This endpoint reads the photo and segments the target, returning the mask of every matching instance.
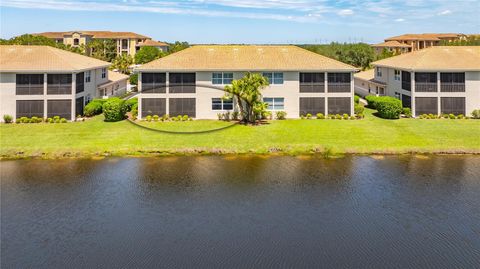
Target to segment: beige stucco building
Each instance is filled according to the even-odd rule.
[[[100,97],[98,86],[109,82],[109,73],[107,69],[110,63],[48,46],[35,46],[1,45],[0,50],[0,114],[3,121],[3,115],[10,115],[15,119],[23,116],[28,117],[36,116],[42,118],[57,116],[72,120],[78,115],[83,114],[83,108],[91,99]]]
[[[354,88],[355,94],[364,97],[368,95],[382,96],[385,95],[385,91],[386,83],[379,81],[375,81],[374,68],[369,70],[364,71],[354,74]]]
[[[117,47],[117,54],[126,54],[134,56],[141,46],[144,46],[151,43],[154,46],[164,51],[168,50],[168,44],[151,40],[151,38],[146,36],[131,32],[122,32],[100,31],[71,31],[67,32],[46,32],[33,34],[47,37],[54,40],[58,43],[62,43],[69,46],[76,47],[87,44],[94,39],[110,39],[115,40]]]
[[[467,35],[456,33],[426,33],[422,34],[406,34],[385,39],[385,42],[373,45],[372,46],[376,51],[377,53],[381,53],[384,49],[395,52],[399,54],[415,51],[422,49],[441,45],[441,42],[444,41],[449,42],[457,40],[465,39]]]
[[[202,119],[217,119],[217,113],[236,111],[236,105],[231,101],[221,100],[225,93],[222,89],[233,80],[242,78],[246,72],[259,72],[269,79],[270,85],[262,91],[263,101],[269,104],[268,109],[273,112],[280,111],[286,111],[288,118],[297,118],[308,113],[313,115],[317,113],[330,114],[353,114],[353,74],[356,68],[295,46],[220,45],[202,46],[189,48],[146,64],[136,70],[139,74],[139,119],[148,115],[162,115],[167,114],[171,116],[184,115]]]
[[[473,110],[480,109],[480,47],[458,46],[437,46],[389,58],[372,63],[375,68],[372,80],[385,86],[385,95],[401,99],[404,107],[411,107],[414,117],[423,114],[459,114],[470,115]],[[355,85],[355,90],[361,91],[362,85]],[[359,83],[366,79],[358,79]],[[369,78],[366,74],[364,78]]]

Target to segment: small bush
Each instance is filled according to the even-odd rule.
[[[67,123],[67,120],[65,118],[61,118],[60,121],[60,123]]]
[[[4,122],[7,123],[12,123],[13,119],[14,118],[10,115],[4,115],[3,118]]]
[[[138,85],[138,73],[133,73],[135,74],[131,74],[129,78],[129,80],[130,84],[134,85]]]
[[[231,113],[229,112],[225,112],[223,116],[224,120],[229,121],[230,121],[230,119]]]
[[[480,109],[475,109],[477,110],[473,110],[471,114],[473,119],[480,119]]]
[[[358,119],[360,119],[364,118],[364,114],[362,113],[356,115]]]
[[[133,117],[134,115],[135,119],[138,115],[138,103],[136,104],[134,104],[131,109],[131,113]]]
[[[53,123],[55,121],[51,118],[47,118],[47,122],[49,123]]]
[[[376,109],[376,102],[379,97],[372,95],[367,95],[365,98],[367,102],[369,108]]]
[[[349,115],[347,114],[343,114],[343,118],[344,120],[348,120],[349,119]]]
[[[146,121],[148,122],[152,121],[152,116],[151,115],[147,115],[145,118]]]
[[[138,108],[138,98],[133,98],[131,99],[130,99],[126,101],[125,102],[125,108],[127,112],[133,111],[132,110],[135,104]]]
[[[335,119],[335,115],[331,114],[330,116],[329,114],[329,119]]]
[[[379,115],[381,118],[390,119],[398,119],[403,110],[401,101],[395,98],[387,96],[382,96],[380,97],[376,97],[374,103]]]
[[[410,108],[407,107],[403,108],[403,109],[402,113],[405,117],[410,118],[412,117],[412,113]]]
[[[448,115],[449,119],[455,119],[456,118],[454,114],[450,114]]]
[[[55,121],[59,120],[58,121],[60,120],[60,116],[55,116],[54,115],[53,120]]]
[[[316,116],[317,119],[325,119],[325,116],[321,113],[317,113]]]
[[[20,118],[16,118],[18,119],[15,119],[15,123],[17,124],[21,123],[21,119]]]
[[[109,122],[113,122],[118,121],[125,119],[125,117],[126,109],[124,100],[117,98],[109,98],[103,105],[102,110],[103,108],[103,113],[105,117],[105,121]]]
[[[355,120],[357,118],[355,116],[351,116],[350,119],[351,120]]]
[[[335,117],[335,119],[341,120],[342,118],[343,117],[339,114],[336,114]]]
[[[20,120],[21,123],[29,123],[29,119],[26,117],[21,117]]]
[[[354,102],[355,104],[359,104],[360,100],[360,97],[357,95],[355,95],[354,98]]]
[[[463,119],[466,117],[462,114],[458,114],[460,115],[457,115],[457,119]]]
[[[311,119],[312,118],[312,114],[311,113],[307,113],[306,116],[307,119]]]
[[[84,115],[88,117],[90,117],[101,114],[103,110],[103,104],[104,104],[106,99],[95,99],[90,102],[84,107]]]
[[[181,115],[177,115],[176,119],[177,117],[177,121],[182,121],[183,117]]]
[[[223,114],[221,113],[217,113],[217,116],[218,120],[223,120]]]
[[[159,120],[159,116],[157,115],[153,115],[152,118],[154,122],[155,120],[155,122]]]
[[[354,114],[363,114],[365,109],[364,106],[363,106],[359,104],[355,104],[354,107]]]
[[[304,117],[306,116],[302,115],[300,117],[302,120],[306,118]]]
[[[237,111],[233,111],[232,114],[232,119],[235,120],[239,120],[239,112]]]
[[[164,114],[162,117],[162,121],[168,121],[169,119],[169,115],[168,114]]]
[[[189,120],[189,116],[187,115],[183,115],[182,121],[183,120],[184,121],[188,121]]]
[[[286,118],[287,113],[284,111],[277,111],[276,114],[276,119],[279,120],[285,120]]]

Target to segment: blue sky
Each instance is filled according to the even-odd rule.
[[[0,37],[6,38],[25,33],[49,31],[94,30],[131,31],[146,35],[158,40],[171,42],[177,40],[193,43],[321,43],[334,41],[347,42],[380,42],[386,37],[407,33],[444,32],[480,33],[480,0],[365,0],[361,1],[347,0],[265,0],[183,0],[120,0],[0,0]]]

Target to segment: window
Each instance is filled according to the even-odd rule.
[[[59,116],[60,118],[64,118],[68,120],[72,119],[72,113],[71,109],[72,101],[70,100],[48,100],[47,103],[47,117],[51,118],[55,116]]]
[[[212,110],[232,110],[233,108],[233,99],[225,100],[221,98],[212,98]]]
[[[437,104],[438,102],[437,97],[416,97],[415,100],[415,115],[420,116],[418,115],[427,114],[432,114],[437,115],[438,113],[438,109]]]
[[[394,80],[399,81],[401,80],[401,74],[400,70],[394,70]]]
[[[380,67],[377,67],[376,70],[376,74],[378,77],[382,77],[382,71]]]
[[[47,94],[49,95],[60,94],[72,94],[72,74],[48,74],[47,77]]]
[[[77,73],[76,76],[76,93],[80,93],[84,91],[84,74],[83,72],[81,73]]]
[[[402,106],[405,107],[411,108],[411,96],[402,94]]]
[[[267,103],[268,105],[268,110],[283,110],[284,108],[284,98],[263,98],[263,102]]]
[[[86,71],[85,74],[85,82],[87,83],[91,82],[91,71]]]
[[[349,97],[330,97],[327,99],[328,105],[328,114],[351,114],[351,98]]]
[[[282,84],[284,83],[283,74],[284,73],[278,72],[263,72],[262,75],[267,78],[270,84]]]
[[[401,94],[397,92],[395,92],[395,98],[397,99],[401,99]]]
[[[300,87],[300,91],[301,93],[310,92],[324,92],[325,90],[325,74],[323,73],[300,73],[299,75]]]
[[[76,111],[75,115],[83,115],[84,113],[84,97],[80,97],[76,99],[75,107]]]
[[[43,95],[44,91],[44,75],[42,74],[17,74],[16,77],[16,95]]]
[[[169,101],[169,112],[170,116],[187,115],[194,118],[196,115],[196,99],[194,98],[170,98]]]
[[[141,117],[151,116],[155,115],[162,116],[166,114],[166,99],[164,98],[141,98]]]
[[[121,47],[123,51],[124,50],[128,49],[128,39],[122,39],[121,43]]]
[[[101,78],[106,78],[107,74],[107,69],[106,68],[102,68]]]
[[[465,115],[465,97],[441,97],[441,113],[446,114],[452,114],[457,115],[461,114]]]
[[[325,112],[325,98],[323,97],[302,97],[298,100],[300,105],[299,110],[300,116],[304,116],[308,114],[317,115],[315,114],[320,113],[324,114]]]
[[[141,73],[141,89],[142,93],[166,93],[166,73]]]
[[[79,45],[79,39],[77,38],[76,37],[73,41],[74,44],[72,45],[77,46]]]
[[[231,84],[233,80],[233,73],[229,73],[215,72],[216,73],[212,73],[212,84],[218,85],[219,84],[225,84],[223,85]]]
[[[351,92],[351,87],[350,83],[351,79],[351,74],[349,73],[328,73],[328,92]]]
[[[172,93],[195,93],[195,89],[196,75],[195,73],[169,73],[169,92]]]
[[[402,89],[407,91],[411,91],[411,74],[410,72],[402,71],[401,72]]]
[[[17,100],[16,103],[16,118],[26,117],[30,117],[29,118],[34,116],[42,118],[44,117],[44,101],[42,100]]]

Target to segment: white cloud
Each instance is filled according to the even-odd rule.
[[[402,18],[399,18],[394,21],[399,22],[403,22],[406,20]]]
[[[451,11],[447,9],[448,10],[445,10],[441,12],[440,12],[436,15],[447,15],[453,13]]]
[[[354,11],[350,9],[342,9],[344,10],[340,10],[337,14],[341,16],[346,16],[353,15],[354,13]]]

